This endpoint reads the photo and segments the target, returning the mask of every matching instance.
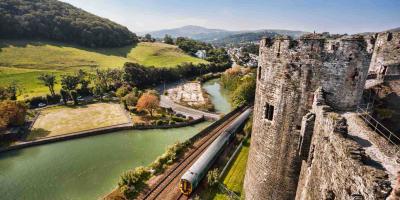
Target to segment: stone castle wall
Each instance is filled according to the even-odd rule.
[[[286,37],[281,37],[274,40],[264,39],[260,45],[260,56],[258,72],[252,138],[244,186],[246,199],[294,199],[301,167],[301,156],[299,156],[299,146],[305,137],[304,143],[310,142],[311,138],[301,133],[302,117],[312,108],[314,92],[320,86],[326,93],[326,103],[336,109],[345,110],[354,108],[360,100],[367,75],[370,58],[364,38],[359,36],[331,37],[315,34],[303,36],[300,40],[292,40]]]
[[[314,117],[310,118],[305,116],[303,120],[304,124],[312,124],[313,128],[307,128],[307,125],[303,126],[301,131],[306,133],[304,135],[312,136],[312,143],[300,147],[300,151],[309,154],[303,157],[301,173],[297,190],[296,200],[307,200],[322,199],[326,200],[341,199],[356,199],[375,200],[384,199],[389,193],[391,188],[388,180],[388,176],[383,170],[366,163],[371,163],[362,146],[350,137],[348,137],[348,127],[346,119],[325,104],[321,94],[316,95],[316,101],[311,112]]]
[[[400,75],[400,32],[385,32],[374,35],[376,41],[374,50],[370,66],[370,72],[374,73],[381,77],[385,75]]]

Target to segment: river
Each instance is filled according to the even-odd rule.
[[[210,124],[212,122],[205,122],[189,127],[161,130],[129,130],[55,143],[32,147],[0,154],[0,199],[10,200],[21,199],[43,200],[47,199],[68,200],[79,200],[96,199],[111,191],[116,185],[120,176],[123,172],[136,167],[147,165],[164,152],[167,146],[177,141],[183,141],[189,138]],[[211,99],[215,106],[217,112],[226,113],[231,110],[226,94],[219,86],[217,80],[212,80],[204,83],[204,89],[211,95]]]

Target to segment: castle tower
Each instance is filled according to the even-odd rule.
[[[376,34],[376,41],[374,50],[369,70],[373,73],[377,74],[378,78],[382,79],[386,76],[400,76],[400,32],[384,32],[382,33]]]
[[[301,119],[312,106],[314,91],[321,86],[327,94],[327,103],[334,108],[343,110],[352,109],[357,105],[361,97],[369,65],[369,55],[366,50],[365,40],[361,37],[351,36],[339,38],[328,38],[324,35],[312,34],[303,37],[299,40],[293,40],[287,37],[279,37],[273,40],[264,37],[260,44],[260,57],[258,70],[253,129],[249,156],[244,186],[246,199],[294,199],[296,191],[301,162],[298,152],[300,139]]]

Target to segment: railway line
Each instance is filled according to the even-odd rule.
[[[247,108],[243,108],[238,112],[230,117],[220,125],[214,129],[208,134],[203,138],[202,138],[198,144],[195,144],[195,147],[189,151],[183,159],[176,165],[172,168],[166,172],[165,176],[154,186],[148,190],[146,194],[139,198],[144,200],[165,199],[175,199],[177,200],[188,199],[188,197],[184,195],[179,191],[178,186],[181,177],[190,167],[202,154],[207,148],[217,137],[223,133],[223,131]]]

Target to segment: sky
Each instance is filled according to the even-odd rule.
[[[195,25],[213,28],[232,30],[281,29],[337,33],[354,33],[382,31],[400,26],[400,0],[61,0],[99,16],[107,18],[127,27],[133,32],[142,32],[179,27],[187,25]]]

